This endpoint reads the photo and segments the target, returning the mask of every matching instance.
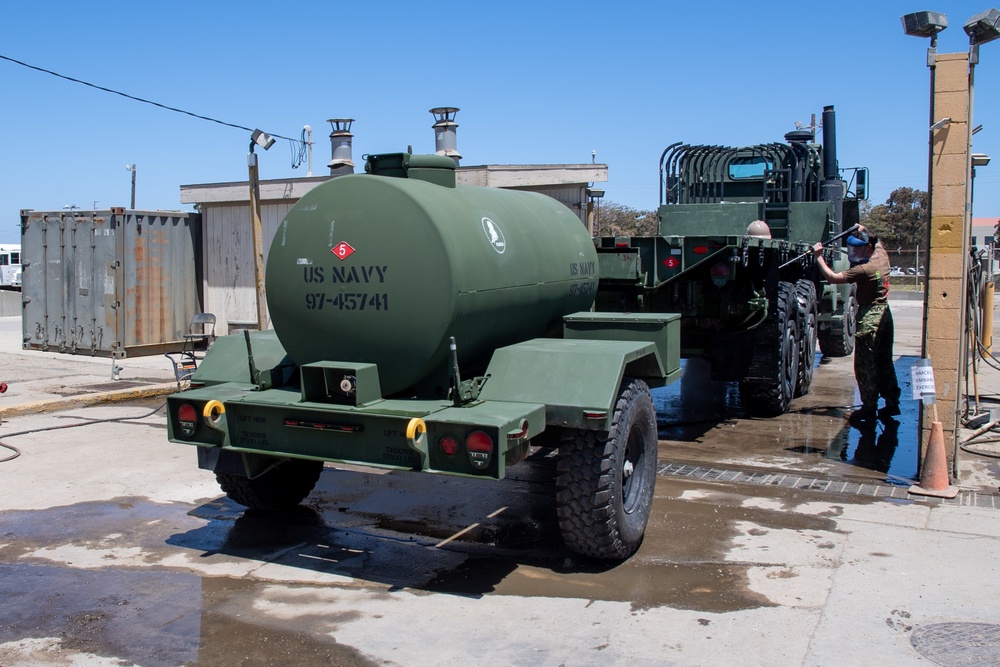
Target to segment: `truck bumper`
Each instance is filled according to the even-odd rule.
[[[529,440],[545,430],[545,405],[502,401],[483,401],[457,408],[449,401],[379,400],[357,406],[335,405],[302,401],[298,391],[283,389],[256,391],[252,384],[228,383],[182,392],[168,397],[168,435],[169,441],[242,453],[247,476],[253,477],[259,466],[253,457],[313,459],[386,468],[503,479],[506,466],[524,458]],[[219,456],[202,456],[208,464]]]

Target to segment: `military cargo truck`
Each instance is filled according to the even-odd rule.
[[[570,550],[601,559],[625,559],[639,547],[649,515],[657,466],[657,429],[650,389],[676,380],[680,374],[679,315],[655,313],[591,313],[598,286],[598,257],[593,240],[574,213],[557,201],[541,194],[456,185],[454,160],[439,155],[369,155],[363,174],[338,177],[313,189],[288,212],[270,247],[265,282],[272,329],[217,339],[191,378],[191,389],[168,397],[169,440],[196,446],[200,467],[214,472],[226,495],[244,506],[278,511],[299,504],[312,490],[326,461],[498,480],[536,444],[558,447],[556,510],[563,538]]]
[[[810,391],[817,344],[825,356],[844,356],[853,352],[857,307],[853,285],[829,285],[817,278],[809,245],[828,241],[859,221],[859,201],[866,198],[867,168],[839,169],[836,153],[835,111],[830,105],[823,110],[823,144],[816,144],[814,129],[787,133],[785,142],[742,147],[671,144],[661,154],[658,234],[650,237],[611,237],[597,239],[600,280],[595,309],[606,312],[673,313],[680,315],[682,357],[703,356],[710,360],[713,380],[738,381],[741,401],[750,415],[773,416],[787,411],[793,398]],[[836,272],[848,267],[835,243],[825,257]]]

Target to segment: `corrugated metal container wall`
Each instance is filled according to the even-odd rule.
[[[131,211],[118,208],[105,211],[41,212],[22,210],[23,301],[22,322],[24,348],[117,357],[146,355],[179,349],[194,313],[201,311],[201,216],[193,213]]]
[[[202,205],[206,238],[204,256],[205,278],[205,309],[218,317],[217,331],[221,334],[247,328],[257,329],[257,319],[252,230],[249,205],[224,205]],[[261,220],[264,257],[266,264],[270,246],[280,223],[295,202],[263,202],[261,208]]]

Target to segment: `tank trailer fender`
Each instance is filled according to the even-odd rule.
[[[660,386],[679,377],[680,370],[668,371],[654,343],[628,340],[535,339],[496,350],[487,370],[488,379],[479,397],[485,401],[543,404],[545,408],[545,422],[547,426],[592,430],[608,430],[622,381],[626,377],[642,378],[651,386]]]
[[[262,383],[266,386],[279,386],[289,380],[295,368],[273,330],[249,332],[251,344],[249,348],[244,333],[221,336],[213,343],[191,378],[192,387],[207,386],[230,382],[243,383]],[[257,379],[251,377],[249,359],[251,349],[255,366],[261,370]]]

